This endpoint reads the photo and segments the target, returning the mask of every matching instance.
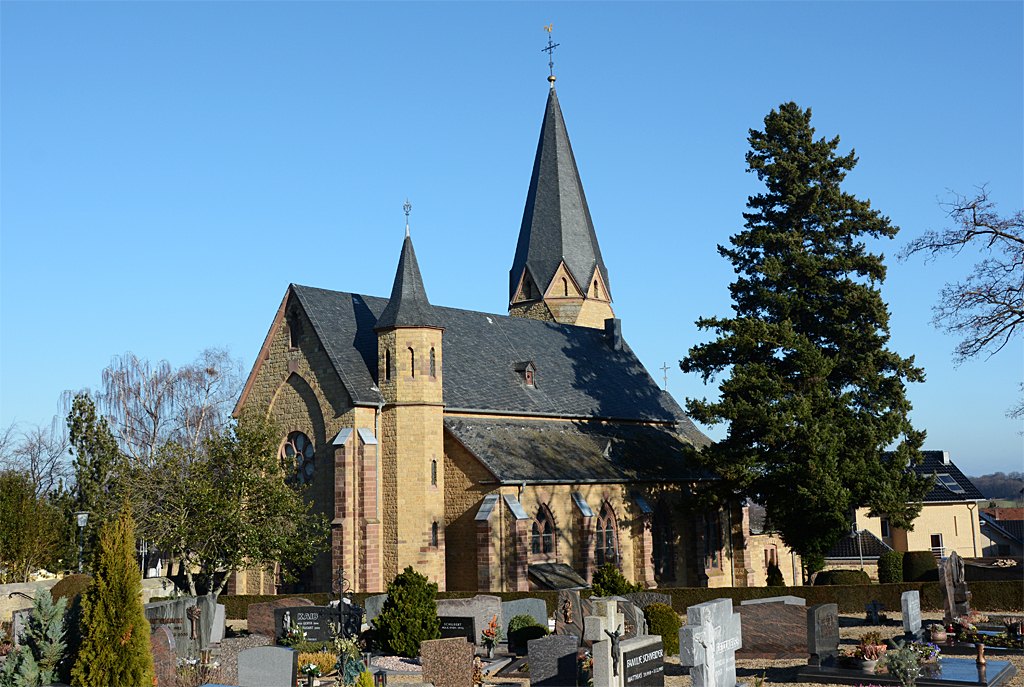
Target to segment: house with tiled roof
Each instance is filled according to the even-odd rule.
[[[661,390],[627,343],[628,330],[613,313],[611,287],[552,79],[510,277],[507,314],[476,312],[431,304],[421,275],[407,223],[390,298],[290,284],[279,306],[236,410],[260,408],[275,418],[287,434],[280,450],[316,511],[326,513],[331,525],[331,544],[291,591],[330,591],[334,570],[344,569],[354,591],[378,592],[409,564],[445,590],[491,591],[588,585],[597,566],[612,562],[630,580],[653,586],[747,585],[748,566],[739,524],[745,516],[739,505],[711,513],[686,507],[698,482],[711,478],[692,469],[693,452],[709,442],[669,394]],[[229,592],[269,591],[265,577],[238,575],[229,583]]]
[[[926,450],[921,452],[923,461],[912,467],[919,476],[934,477],[934,484],[923,500],[921,513],[914,521],[914,529],[910,531],[891,526],[887,518],[883,516],[871,516],[866,508],[858,510],[856,517],[857,528],[866,530],[893,549],[904,552],[930,550],[938,557],[945,557],[955,550],[962,558],[982,557],[983,542],[980,534],[979,503],[985,500],[981,492],[951,460],[949,452]]]

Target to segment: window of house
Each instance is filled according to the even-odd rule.
[[[777,553],[777,549],[774,547],[769,547],[764,550],[764,568],[766,571],[770,563],[774,563],[778,566]]]
[[[527,386],[534,386],[534,375],[531,369],[527,368],[525,371],[525,377]]]
[[[668,510],[664,503],[659,501],[655,510],[652,522],[652,537],[654,573],[658,579],[674,579],[674,565],[672,528]]]
[[[597,520],[597,537],[595,553],[597,566],[602,566],[607,563],[617,564],[616,520],[614,512],[606,501]]]
[[[390,349],[385,349],[385,355],[384,353],[385,363],[385,380],[392,380],[392,364],[390,352]]]
[[[705,569],[716,569],[721,567],[721,561],[720,550],[721,546],[720,539],[720,514],[716,512],[705,515],[705,530],[704,534],[705,544]]]
[[[439,526],[437,522],[433,522],[431,529],[431,546],[436,548],[439,544]]]
[[[430,350],[430,358],[429,362],[430,368],[429,367],[431,377],[436,377],[436,358],[435,349],[432,347]]]
[[[410,376],[415,377],[415,353],[413,349],[409,347],[408,351],[409,355],[410,367]]]
[[[301,485],[310,484],[313,480],[315,450],[313,444],[303,432],[292,432],[288,436],[280,451],[284,463],[294,465],[294,473],[289,477],[290,481],[296,482]]]
[[[937,557],[944,557],[942,535],[942,533],[930,535],[931,550]]]
[[[890,538],[891,534],[889,522],[887,518],[881,518],[881,534],[882,538]]]
[[[437,486],[437,461],[432,459],[431,464],[431,486]]]
[[[535,556],[541,556],[546,558],[546,554],[553,554],[555,551],[555,539],[554,535],[555,531],[553,519],[549,510],[546,506],[541,505],[538,510],[537,515],[532,525],[531,548],[531,554]]]

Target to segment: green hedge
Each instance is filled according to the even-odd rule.
[[[937,563],[934,554],[930,551],[909,551],[904,554],[903,561],[903,579],[907,582],[938,582],[938,577]]]
[[[916,589],[920,594],[922,611],[942,611],[942,600],[937,582],[912,583],[906,582],[900,584],[882,584],[814,587],[806,586],[726,588],[659,588],[650,590],[672,596],[672,608],[682,615],[689,606],[720,598],[732,598],[735,606],[744,600],[789,595],[805,598],[808,606],[824,603],[837,603],[842,613],[862,613],[865,605],[877,599],[889,611],[899,611],[901,607],[901,593]],[[978,581],[967,584],[973,595],[971,607],[982,612],[1024,612],[1024,581]],[[236,596],[222,595],[219,602],[226,605],[226,617],[230,619],[245,619],[248,605],[288,597],[302,597],[320,605],[326,605],[329,594],[293,594],[276,596],[241,595]],[[501,597],[503,601],[525,598],[541,598],[546,602],[548,617],[553,617],[557,609],[557,591],[535,591],[531,592],[439,592],[436,599],[469,598],[484,593]],[[365,599],[375,594],[354,593],[349,596],[355,604],[363,605]],[[584,598],[592,593],[588,590],[581,593]]]
[[[817,574],[813,586],[833,585],[833,586],[856,585],[868,585],[872,583],[869,576],[864,570],[835,569],[822,571]]]

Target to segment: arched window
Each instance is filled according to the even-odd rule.
[[[436,521],[432,523],[431,532],[431,546],[436,548],[439,544],[439,526]]]
[[[431,486],[437,486],[437,461],[432,459],[431,464]]]
[[[597,520],[596,562],[599,567],[607,563],[617,564],[617,530],[614,512],[606,501]]]
[[[660,579],[674,579],[674,562],[672,528],[668,510],[664,503],[659,501],[654,514],[652,525],[653,562],[655,575]]]
[[[567,280],[564,276],[562,279],[563,293],[564,297],[569,295],[568,290],[568,284]]]
[[[594,282],[594,297],[596,298],[600,298],[600,294],[598,281],[596,279]]]
[[[721,567],[721,561],[720,550],[721,546],[720,533],[720,517],[718,511],[706,514],[704,519],[705,525],[705,569],[716,569]]]
[[[301,485],[309,484],[313,481],[315,448],[308,437],[303,432],[291,432],[280,450],[282,462],[285,466],[294,466],[294,473],[288,479]]]
[[[415,353],[411,346],[408,350],[409,354],[410,368],[410,375],[415,378]]]
[[[291,310],[286,319],[289,332],[289,347],[294,348],[298,348],[302,334],[302,325],[300,316],[297,309]]]
[[[392,380],[392,364],[390,352],[390,349],[385,349],[384,357],[385,361],[385,380]]]
[[[555,528],[550,511],[545,505],[541,505],[532,526],[531,549],[531,554],[541,560],[547,560],[555,551]]]
[[[436,377],[436,357],[435,350],[433,347],[430,349],[430,353],[429,368],[431,377]]]

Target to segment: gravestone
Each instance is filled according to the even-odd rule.
[[[474,616],[440,616],[440,634],[442,639],[446,639],[462,637],[475,644],[479,639]]]
[[[648,591],[623,594],[623,597],[629,600],[642,610],[652,603],[661,603],[672,607],[672,597],[669,595]]]
[[[435,687],[471,687],[473,683],[474,646],[463,638],[451,638],[449,639],[428,640],[421,642],[420,648],[423,671],[422,676],[423,682],[429,682]]]
[[[904,632],[910,636],[919,637],[922,633],[922,623],[919,592],[915,590],[904,592],[901,596],[901,607]]]
[[[631,601],[621,596],[610,596],[608,597],[591,597],[590,601],[592,605],[598,602],[607,600],[616,602],[618,607],[618,612],[624,614],[622,634],[623,639],[630,639],[647,634],[646,619],[642,610]]]
[[[622,641],[620,665],[622,669],[622,684],[626,687],[664,687],[664,654],[662,638],[658,636],[646,636]]]
[[[212,594],[200,597],[185,597],[143,605],[144,614],[149,622],[151,631],[160,626],[167,626],[174,637],[179,658],[186,658],[209,646],[216,613],[216,601]]]
[[[511,619],[516,616],[521,615],[529,615],[534,618],[537,624],[547,627],[547,608],[545,600],[532,597],[503,602],[502,607],[503,628],[506,638],[508,635],[508,626]]]
[[[263,646],[243,650],[237,656],[237,671],[238,687],[290,687],[296,684],[299,652],[293,649],[279,646]]]
[[[335,638],[331,623],[340,620],[337,611],[326,607],[310,606],[296,606],[274,609],[274,620],[277,639],[286,636],[293,624],[304,631],[306,636],[306,641],[315,642],[331,641]]]
[[[736,678],[735,652],[742,648],[741,617],[739,613],[733,613],[731,598],[724,598],[692,606],[687,609],[687,624],[679,630],[680,666],[690,666],[691,687],[734,687],[738,684]]]
[[[177,676],[176,669],[178,656],[173,634],[167,626],[162,625],[156,627],[151,634],[150,639],[151,644],[150,648],[154,663],[155,677],[155,687],[177,687]]]
[[[485,595],[478,595],[469,599],[449,599],[437,601],[438,616],[462,617],[469,616],[474,616],[477,635],[473,641],[477,645],[481,644],[480,633],[489,626],[495,616],[499,627],[503,627],[502,608],[501,598],[497,596]]]
[[[800,605],[787,604],[783,600],[770,603],[742,604],[736,608],[742,619],[742,649],[737,652],[737,657],[748,659],[794,659],[807,658],[807,607]]]
[[[216,604],[215,609],[214,616],[211,630],[210,643],[215,644],[222,642],[225,634],[226,620],[226,606],[223,604]]]
[[[247,609],[247,628],[250,634],[259,634],[273,638],[276,636],[276,628],[274,610],[281,608],[305,606],[314,606],[312,602],[303,598],[284,598],[268,602],[249,605]]]
[[[623,614],[618,612],[618,602],[614,599],[600,599],[594,601],[594,615],[584,618],[584,639],[590,642],[593,659],[593,687],[621,687],[623,673],[620,665],[624,618]]]
[[[576,636],[556,634],[528,641],[530,686],[561,687],[574,687],[577,683],[577,656],[579,641]]]
[[[364,609],[366,617],[366,622],[372,626],[374,620],[380,613],[388,597],[387,593],[368,597],[364,601]]]
[[[885,610],[885,606],[874,599],[870,604],[865,604],[866,617],[865,622],[872,625],[877,625],[881,624],[881,611]]]
[[[26,630],[33,611],[32,608],[14,611],[12,617],[12,625],[13,643],[15,648],[21,647],[20,638]]]
[[[557,608],[555,614],[555,634],[563,635],[574,635],[589,648],[589,642],[583,641],[584,635],[584,618],[592,614],[593,610],[591,599],[581,599],[578,590],[560,590],[558,595]]]
[[[805,606],[806,602],[804,598],[786,595],[782,596],[778,596],[754,599],[748,599],[740,602],[741,606],[753,605],[765,603],[775,603],[780,602],[788,605]]]
[[[948,624],[955,618],[968,615],[970,611],[970,602],[971,594],[967,589],[964,564],[963,560],[955,551],[951,551],[949,556],[941,561],[939,566],[939,586],[942,594],[945,613],[945,620]]]
[[[807,650],[810,655],[808,665],[819,665],[825,660],[837,655],[840,638],[839,631],[838,608],[837,604],[821,604],[810,607],[807,612]]]

